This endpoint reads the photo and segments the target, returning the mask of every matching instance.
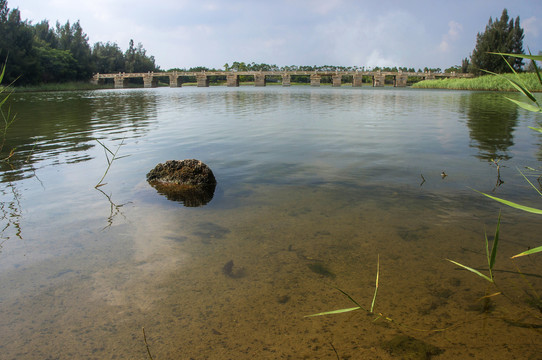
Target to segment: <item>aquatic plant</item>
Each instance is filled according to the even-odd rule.
[[[377,269],[375,285],[375,289],[372,301],[369,309],[366,309],[355,300],[347,293],[339,288],[335,288],[349,299],[353,303],[356,305],[355,307],[338,309],[336,310],[328,311],[315,314],[307,315],[304,317],[310,317],[326,315],[336,314],[354,311],[359,310],[363,310],[371,314],[374,314],[374,308],[378,290],[379,284],[379,272],[380,266],[379,257],[378,255],[377,262]],[[391,319],[387,317],[380,313],[378,313],[377,319],[381,317],[391,321]]]
[[[129,155],[120,156],[120,157],[117,156],[118,152],[120,149],[124,144],[125,138],[123,138],[121,142],[117,147],[117,148],[114,152],[111,150],[104,144],[97,139],[95,140],[103,147],[106,158],[108,165],[102,177],[98,183],[96,184],[95,188],[106,185],[103,181],[111,167],[113,162],[116,160],[129,156]]]
[[[489,276],[485,275],[479,271],[475,269],[462,264],[450,259],[445,259],[447,260],[471,272],[472,272],[486,280],[494,284],[494,279],[492,270],[494,268],[497,251],[499,240],[499,232],[501,216],[499,212],[499,215],[496,229],[492,247],[491,252],[489,249],[489,243],[487,233],[485,233],[485,243],[486,253],[488,265]]]
[[[496,55],[500,55],[512,70],[516,78],[506,77],[502,75],[488,72],[497,77],[506,79],[514,89],[521,93],[528,98],[529,102],[520,101],[506,97],[505,98],[522,108],[531,112],[538,113],[542,113],[542,107],[535,96],[529,91],[527,86],[517,72],[513,68],[504,56],[509,56],[522,58],[532,60],[537,80],[542,88],[542,78],[539,70],[536,61],[542,61],[542,56],[499,53],[493,53]],[[506,205],[526,212],[542,215],[542,209],[535,208],[523,205],[484,193],[480,192],[482,194],[487,197]],[[542,252],[542,246],[537,247],[512,256],[512,258],[515,258],[540,252]],[[518,170],[525,179],[535,190],[542,197],[542,192],[539,191],[525,175],[524,173]],[[542,133],[542,128],[528,127],[533,130]]]

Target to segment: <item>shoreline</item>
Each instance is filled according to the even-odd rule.
[[[506,74],[501,77],[493,75],[485,75],[476,78],[423,80],[407,87],[415,89],[438,89],[457,90],[480,91],[514,92],[518,91],[503,77],[506,76],[518,80],[525,84],[526,88],[532,92],[542,92],[542,88],[535,73],[521,73],[517,77],[511,74]],[[32,86],[10,87],[15,92],[45,92],[68,91],[82,91],[95,90],[114,89],[114,84],[95,85],[88,82],[71,82],[67,83],[45,84]],[[126,89],[132,89],[143,88],[143,84],[130,84]],[[310,83],[292,83],[291,86],[310,86]],[[242,82],[240,86],[254,86],[254,82]],[[181,84],[188,87],[197,86],[196,82]],[[210,86],[226,86],[225,82],[222,83],[210,84]],[[280,82],[275,83],[271,82],[267,86],[281,86]],[[371,83],[364,83],[362,87],[372,87]],[[165,83],[161,83],[158,87],[168,87],[169,85]],[[347,87],[352,85],[345,82],[342,86]],[[323,87],[331,87],[331,84],[322,84]],[[386,87],[390,86],[388,83]]]

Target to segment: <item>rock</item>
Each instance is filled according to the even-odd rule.
[[[161,194],[166,196],[169,200],[181,202],[188,207],[193,207],[205,205],[212,200],[216,185],[216,180],[211,170],[207,165],[200,161],[195,159],[181,160],[170,160],[159,164],[147,174],[147,181]]]
[[[183,185],[216,185],[216,180],[211,170],[207,165],[200,161],[195,159],[189,159],[187,160],[170,160],[159,164],[147,174],[147,181],[152,182],[158,182]]]

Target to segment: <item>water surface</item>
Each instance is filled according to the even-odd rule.
[[[492,237],[500,207],[471,189],[475,189],[538,207],[537,197],[516,169],[539,166],[542,139],[527,126],[539,126],[539,119],[507,102],[497,93],[402,89],[278,87],[263,88],[168,88],[77,92],[14,94],[9,105],[18,118],[8,134],[3,153],[16,146],[15,156],[2,169],[2,246],[0,256],[0,350],[6,359],[147,358],[143,327],[154,359],[244,359],[311,358],[327,359],[344,358],[402,358],[385,344],[399,335],[407,335],[443,350],[433,358],[537,358],[539,348],[541,264],[535,256],[511,262],[508,257],[539,244],[540,218],[503,207],[496,276],[499,289],[446,261],[447,257],[483,270],[485,265],[484,230]],[[196,158],[210,166],[219,182],[211,203],[193,208],[167,199],[145,182],[145,174],[160,161]],[[339,287],[368,308],[373,296],[378,255],[380,259],[379,287],[375,310],[395,320],[392,324],[361,311],[307,319],[304,315],[353,306],[335,287]],[[102,187],[94,188],[108,166],[104,149],[96,140],[126,156],[113,162]],[[486,300],[480,298],[500,290],[505,294]],[[497,163],[504,183],[497,187]]]

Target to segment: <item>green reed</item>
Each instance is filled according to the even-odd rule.
[[[485,245],[486,255],[488,263],[488,268],[489,276],[486,275],[475,269],[452,260],[445,259],[473,273],[494,284],[493,270],[495,263],[497,251],[499,240],[499,232],[500,226],[501,214],[499,213],[497,225],[491,250],[489,248],[489,243],[487,233],[485,233]]]
[[[493,78],[500,79],[508,82],[511,87],[525,96],[530,102],[520,101],[506,97],[506,99],[514,103],[518,106],[528,111],[540,114],[542,111],[542,107],[538,100],[529,89],[532,89],[532,86],[526,83],[524,77],[525,74],[518,74],[509,63],[504,56],[512,56],[532,60],[534,65],[535,73],[529,76],[537,81],[538,86],[542,88],[542,77],[535,61],[542,61],[542,55],[532,56],[534,55],[525,55],[498,53],[493,53],[503,57],[503,59],[509,66],[515,76],[513,77],[492,73]],[[542,215],[542,210],[537,208],[530,207],[484,193],[480,192],[483,195],[496,201],[519,210],[540,215]],[[542,252],[542,245],[515,255],[511,258],[515,258],[540,252]],[[518,170],[525,179],[535,190],[541,197],[542,194],[522,172]],[[533,130],[542,133],[542,128],[528,127]]]
[[[507,80],[512,78],[516,75],[511,74],[500,77],[496,77],[492,75],[486,75],[474,78],[450,78],[430,80],[424,80],[412,85],[413,88],[430,89],[441,89],[464,90],[483,90],[506,91],[514,91],[517,89]],[[530,73],[518,74],[519,79],[525,84],[526,88],[532,91],[542,91],[542,85],[538,83],[536,74]]]
[[[336,291],[337,290],[347,297],[350,301],[356,305],[355,307],[338,309],[336,310],[329,311],[308,315],[304,317],[310,317],[327,315],[344,313],[359,310],[363,310],[371,314],[374,314],[374,308],[378,290],[379,284],[379,277],[380,267],[379,254],[377,260],[377,271],[376,275],[375,288],[373,298],[369,309],[367,309],[361,305],[351,296],[347,293],[339,288],[335,287]],[[379,317],[383,317],[383,315],[379,313]]]

